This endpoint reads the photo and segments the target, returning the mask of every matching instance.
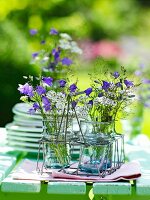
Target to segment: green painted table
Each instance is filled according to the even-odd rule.
[[[133,182],[125,182],[121,181],[119,182],[101,183],[97,183],[73,182],[47,182],[49,183],[44,182],[28,180],[13,180],[11,175],[11,171],[18,165],[20,161],[26,157],[31,159],[31,155],[24,152],[13,151],[5,146],[3,138],[5,135],[5,129],[1,127],[0,132],[1,141],[0,154],[0,186],[1,184],[0,193],[0,200],[13,200],[11,199],[20,200],[32,199],[37,200],[43,200],[47,199],[54,200],[73,200],[80,199],[84,200],[88,199],[103,200],[136,200],[150,200],[150,153],[149,149],[140,149],[139,147],[128,145],[126,145],[127,153],[126,153],[129,160],[138,160],[141,165],[142,176],[137,180]]]

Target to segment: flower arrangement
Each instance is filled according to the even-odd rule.
[[[78,118],[86,119],[91,121],[100,122],[115,122],[119,117],[121,112],[125,111],[126,107],[131,104],[135,96],[134,91],[137,85],[133,83],[133,81],[128,80],[126,76],[126,71],[122,66],[121,73],[117,72],[103,74],[108,79],[98,78],[93,79],[90,87],[83,91],[80,91],[77,87],[77,83],[70,84],[69,80],[62,79],[56,81],[58,86],[57,89],[53,87],[54,81],[52,77],[43,77],[35,79],[35,82],[38,82],[38,84],[33,83],[33,77],[29,76],[28,82],[23,85],[20,84],[18,89],[22,95],[26,95],[21,97],[22,101],[32,104],[32,106],[28,113],[32,114],[37,111],[41,113],[43,119],[47,119],[47,116],[52,116],[56,119],[53,121],[59,121],[58,118],[63,115],[69,114],[73,119],[74,115],[72,109],[74,109],[76,114]],[[67,105],[68,101],[70,101],[68,108]],[[69,100],[71,96],[71,101]]]
[[[53,87],[54,81],[52,77],[47,77],[35,78],[30,76],[27,78],[26,76],[27,82],[23,85],[19,84],[18,89],[22,95],[21,100],[32,105],[28,113],[33,114],[38,111],[41,115],[43,120],[43,136],[41,141],[45,143],[47,151],[45,154],[50,153],[46,159],[47,166],[56,168],[60,168],[68,165],[69,161],[69,154],[67,148],[68,143],[69,143],[72,136],[72,132],[71,132],[70,128],[72,121],[75,116],[81,116],[82,114],[79,109],[76,112],[74,109],[76,105],[78,91],[77,84],[75,83],[70,84],[69,81],[62,79],[57,81],[58,86],[57,89]],[[55,165],[52,161],[52,157],[55,161]]]
[[[69,167],[70,157],[68,147],[68,145],[74,145],[76,142],[82,146],[81,160],[83,161],[83,167],[79,168],[82,170],[87,170],[91,165],[92,170],[99,174],[98,170],[106,169],[112,167],[112,161],[113,149],[112,144],[116,145],[119,137],[122,142],[122,136],[116,136],[117,134],[109,128],[109,124],[115,126],[115,122],[119,117],[120,113],[130,104],[135,96],[134,91],[136,85],[127,78],[125,69],[121,66],[121,72],[112,72],[114,73],[107,72],[99,76],[91,77],[91,86],[83,91],[80,90],[77,85],[77,81],[75,82],[70,81],[69,77],[57,79],[57,74],[55,77],[51,76],[49,72],[57,72],[62,73],[64,65],[68,67],[73,63],[72,59],[68,56],[74,53],[81,53],[76,43],[74,43],[69,35],[65,34],[60,34],[61,39],[57,38],[58,44],[56,43],[49,48],[40,51],[33,56],[34,61],[39,63],[43,66],[41,75],[38,77],[23,77],[28,81],[23,85],[19,84],[18,89],[22,95],[21,100],[31,105],[29,112],[31,115],[38,111],[41,115],[43,120],[43,136],[41,141],[45,147],[43,150],[43,155],[47,155],[44,162],[50,167],[59,168]],[[79,134],[75,135],[72,127],[73,120],[76,118],[79,128]],[[54,29],[51,29],[50,33],[53,37],[58,36],[58,31]],[[120,158],[121,162],[118,160],[119,165],[123,162],[124,158]],[[83,156],[84,152],[88,152],[88,156]],[[120,155],[123,155],[123,149],[121,146],[121,151]],[[99,169],[95,168],[95,163],[98,164]],[[85,159],[89,158],[88,162],[85,162]],[[114,153],[117,155],[118,151]],[[47,73],[42,73],[46,71]]]
[[[100,122],[109,122],[113,121],[115,122],[119,117],[121,113],[121,112],[125,111],[126,107],[131,104],[135,96],[134,91],[137,85],[134,84],[133,81],[128,80],[126,76],[126,71],[122,66],[120,74],[119,72],[110,73],[106,72],[102,77],[103,78],[97,77],[92,80],[91,87],[88,88],[84,91],[85,95],[80,97],[80,103],[86,105],[87,105],[90,120]]]
[[[59,33],[56,29],[52,28],[51,28],[49,33],[49,37],[47,41],[42,39],[41,41],[42,49],[36,52],[32,53],[32,59],[31,63],[34,64],[39,65],[41,69],[43,75],[50,76],[57,80],[58,79],[63,77],[65,73],[66,76],[66,72],[68,72],[70,68],[68,67],[74,64],[76,56],[82,54],[82,50],[81,50],[76,42],[72,40],[71,36],[66,33]],[[38,34],[38,31],[35,29],[31,29],[30,32],[31,35],[34,36]]]

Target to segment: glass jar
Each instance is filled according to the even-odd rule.
[[[80,171],[87,173],[95,174],[97,175],[104,174],[102,173],[107,171],[105,170],[111,169],[112,165],[113,155],[113,146],[115,134],[114,127],[114,123],[112,122],[103,122],[85,121],[81,121],[80,126],[81,124],[81,129],[83,136],[80,141],[81,143],[81,149],[79,163],[79,167]]]
[[[70,162],[70,147],[69,143],[71,135],[71,121],[69,120],[67,120],[67,122],[65,117],[60,117],[56,119],[55,120],[52,116],[51,118],[43,120],[43,131],[41,141],[43,149],[43,163],[45,168],[59,168],[57,169],[68,167]]]

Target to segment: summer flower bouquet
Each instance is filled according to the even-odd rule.
[[[67,166],[69,162],[69,154],[67,144],[69,144],[70,140],[73,136],[72,135],[72,121],[74,117],[85,117],[85,112],[83,112],[82,106],[77,106],[77,108],[75,111],[76,104],[78,97],[78,89],[76,83],[69,84],[69,79],[68,81],[63,79],[57,81],[57,85],[58,85],[57,89],[53,87],[53,82],[54,82],[53,78],[49,77],[45,77],[35,78],[30,76],[25,78],[29,81],[23,85],[19,84],[18,89],[22,95],[21,100],[32,105],[28,112],[33,115],[35,112],[39,112],[43,119],[43,136],[42,140],[47,141],[46,147],[46,151],[52,151],[55,156],[55,164],[51,161],[46,160],[47,166],[54,167],[58,167]],[[49,159],[52,158],[52,152],[49,152]],[[47,156],[47,152],[45,153]],[[56,84],[56,79],[55,82]],[[57,164],[56,162],[57,159]]]
[[[18,89],[22,95],[21,100],[31,105],[29,112],[31,115],[38,111],[41,115],[43,120],[43,135],[40,141],[43,147],[44,166],[52,168],[67,168],[70,164],[70,146],[76,143],[80,146],[80,150],[79,167],[81,171],[89,172],[100,174],[102,170],[110,169],[114,162],[116,170],[116,161],[111,160],[113,156],[117,162],[117,168],[123,160],[123,153],[122,142],[121,144],[120,153],[118,149],[119,147],[117,136],[115,129],[115,121],[119,118],[120,114],[131,102],[135,95],[133,92],[136,86],[135,84],[126,77],[126,70],[122,67],[120,72],[109,73],[109,72],[100,75],[100,77],[91,77],[92,82],[91,86],[83,91],[80,91],[77,85],[77,81],[72,83],[66,75],[69,66],[74,63],[73,59],[74,55],[81,53],[81,50],[68,34],[60,33],[60,35],[56,29],[51,29],[50,33],[51,37],[55,37],[55,43],[49,43],[46,45],[44,41],[42,42],[45,46],[42,50],[33,54],[33,62],[41,66],[41,73],[39,77],[25,77],[27,81],[24,85],[19,84]],[[77,136],[73,129],[73,122],[75,118],[79,127]]]
[[[52,28],[51,28],[49,33],[49,37],[45,40],[44,41],[42,37],[41,43],[41,47],[42,47],[39,51],[32,53],[32,59],[31,63],[40,66],[41,71],[43,76],[49,76],[56,80],[64,77],[69,70],[71,70],[70,65],[72,68],[75,63],[77,56],[78,55],[82,54],[82,50],[80,49],[78,45],[71,37],[71,36],[66,33],[59,33],[56,29]],[[30,34],[35,37],[38,35],[38,31],[34,29],[30,29]]]
[[[89,116],[89,120],[97,122],[108,122],[106,123],[113,122],[114,126],[116,122],[120,117],[122,112],[125,112],[126,108],[131,104],[135,96],[134,92],[137,85],[134,84],[133,81],[128,80],[126,76],[126,71],[122,66],[121,71],[121,73],[117,72],[112,73],[106,72],[101,76],[103,76],[102,78],[98,77],[92,77],[92,80],[91,87],[90,87],[84,91],[86,95],[81,95],[79,101],[80,99],[80,104],[88,105],[87,106]]]
[[[114,170],[121,165],[124,161],[124,157],[123,136],[116,133],[115,127],[115,123],[121,116],[121,115],[125,110],[133,101],[135,96],[134,91],[137,85],[136,85],[126,77],[126,70],[122,67],[120,72],[109,73],[109,72],[103,74],[102,78],[96,77],[92,78],[92,82],[91,87],[87,88],[84,95],[82,94],[79,99],[79,104],[85,104],[88,112],[88,118],[81,121],[81,128],[84,139],[85,144],[82,146],[80,162],[79,166],[81,170],[88,173],[92,173],[101,174],[102,170],[105,174],[108,168]],[[118,148],[119,144],[121,148]],[[119,150],[116,150],[116,146]]]
[[[113,151],[112,141],[116,141],[116,132],[109,127],[113,124],[113,128],[119,114],[121,112],[129,105],[134,97],[133,91],[136,86],[133,82],[127,79],[125,69],[122,67],[121,73],[117,72],[103,75],[108,79],[98,78],[94,78],[90,87],[83,91],[80,91],[77,86],[77,82],[71,84],[68,79],[64,79],[56,80],[58,87],[54,88],[54,81],[52,77],[44,77],[36,78],[29,76],[28,82],[23,85],[19,85],[18,89],[23,96],[20,99],[31,104],[31,109],[28,111],[32,114],[39,111],[43,119],[45,150],[44,155],[46,155],[45,162],[46,166],[60,168],[69,166],[69,158],[70,158],[68,146],[73,142],[76,142],[81,145],[81,156],[79,164],[81,170],[98,174],[97,167],[101,170],[103,170],[111,167]],[[74,141],[74,133],[72,129],[72,122],[74,118],[76,118],[79,126],[80,134],[76,140]],[[109,159],[108,161],[106,158],[106,154]],[[86,156],[82,155],[86,152]],[[118,154],[122,156],[122,152]],[[87,161],[88,156],[89,156],[89,160]]]

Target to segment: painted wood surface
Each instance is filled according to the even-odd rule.
[[[150,149],[140,148],[139,146],[127,145],[126,147],[127,151],[126,154],[129,160],[135,160],[140,162],[142,174],[142,177],[137,180],[135,185],[132,185],[128,182],[101,183],[93,183],[93,194],[95,195],[95,199],[107,196],[107,199],[113,199],[113,196],[117,195],[121,195],[123,197],[127,197],[132,200],[133,193],[140,199],[144,200],[150,196]],[[10,172],[14,167],[23,154],[19,152],[15,151],[11,152],[6,147],[4,151],[0,153],[0,183],[2,180],[1,187],[1,191],[8,193],[12,192],[17,194],[22,193],[41,193],[41,185],[40,181],[13,180],[10,174],[7,178],[5,178]],[[49,182],[46,186],[45,194],[50,195],[58,194],[67,195],[73,195],[73,196],[77,194],[84,195],[88,192],[86,183],[81,182],[79,183],[75,182],[69,183],[71,182]],[[142,197],[145,196],[145,199]],[[0,132],[1,133],[2,128]],[[133,191],[134,188],[134,193]]]
[[[10,176],[6,178],[2,181],[1,187],[1,191],[4,192],[15,192],[13,193],[17,192],[30,193],[39,193],[41,189],[41,183],[40,181],[36,181],[32,180],[33,181],[27,180],[12,180],[14,179]]]
[[[105,182],[107,183],[94,183],[93,186],[93,193],[95,194],[110,195],[110,194],[113,195],[119,194],[123,195],[127,194],[126,195],[128,194],[129,196],[131,193],[131,185],[128,181],[127,183],[125,182],[119,182],[109,183]]]
[[[0,184],[1,182],[10,172],[14,167],[16,163],[16,157],[14,156],[0,155]]]
[[[128,145],[127,148],[128,146],[127,156],[129,160],[135,160],[139,162],[140,163],[142,176],[136,181],[136,194],[139,195],[149,195],[150,197],[150,148],[141,148],[138,146]]]
[[[48,185],[47,189],[47,193],[52,194],[72,194],[76,195],[81,194],[79,195],[84,194],[86,193],[86,184],[83,182],[49,182]]]

